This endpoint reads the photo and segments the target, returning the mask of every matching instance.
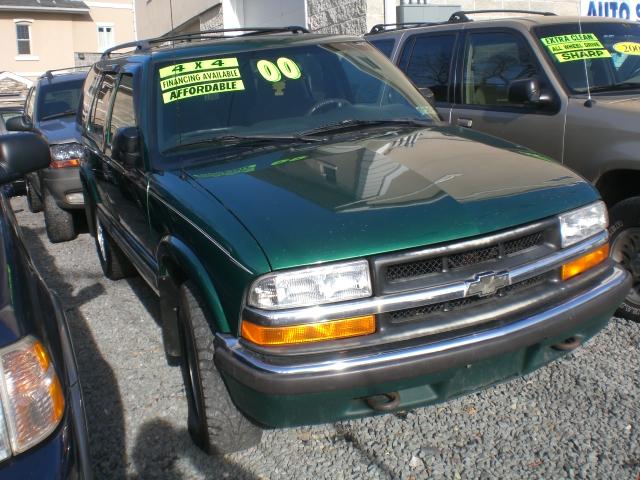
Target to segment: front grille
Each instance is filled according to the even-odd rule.
[[[504,257],[523,253],[528,250],[544,244],[544,231],[538,231],[523,236],[501,242],[485,247],[473,249],[452,254],[423,259],[416,261],[389,265],[385,268],[384,277],[387,283],[391,283],[404,280],[408,280],[428,275],[470,267],[498,260]]]
[[[453,312],[460,311],[472,306],[478,306],[479,304],[493,302],[502,298],[517,294],[539,285],[550,279],[550,275],[546,273],[531,278],[505,287],[491,295],[483,297],[467,297],[449,301],[443,302],[390,312],[387,314],[388,322],[394,324],[423,319],[430,315],[437,313]]]

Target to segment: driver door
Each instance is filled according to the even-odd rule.
[[[526,147],[549,156],[559,162],[563,160],[563,141],[566,106],[561,104],[560,98],[553,90],[530,46],[519,32],[505,29],[495,30],[475,30],[466,32],[457,78],[461,79],[456,89],[456,100],[453,105],[451,122],[454,125],[487,133]],[[540,83],[541,89],[553,98],[553,105],[543,108],[539,106],[511,102],[508,97],[509,86],[511,81],[536,77]]]

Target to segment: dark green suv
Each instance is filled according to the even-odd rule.
[[[160,298],[165,352],[182,360],[189,410],[188,426],[196,442],[209,452],[229,452],[258,443],[263,428],[327,422],[432,404],[531,371],[581,345],[605,325],[629,288],[629,275],[609,260],[606,210],[593,187],[571,171],[506,142],[442,124],[430,104],[382,54],[361,39],[310,34],[298,27],[243,31],[239,37],[216,31],[129,44],[133,51],[117,54],[123,47],[108,51],[87,77],[82,111],[85,154],[81,168],[88,216],[104,273],[113,280],[138,271]]]
[[[500,14],[502,10],[455,13],[448,22],[433,25],[378,26],[366,38],[384,51],[408,75],[419,89],[432,89],[436,106],[443,119],[452,124],[497,136],[539,152],[574,169],[596,185],[609,209],[612,257],[632,273],[633,284],[617,315],[640,322],[640,24],[628,21],[593,17],[564,17],[542,12],[511,11],[518,17],[490,19],[482,18],[481,13]]]

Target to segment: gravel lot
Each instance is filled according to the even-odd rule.
[[[46,238],[42,214],[29,214],[23,197],[12,200],[28,248],[49,286],[58,293],[67,312],[76,349],[89,422],[91,451],[96,478],[247,478],[415,479],[428,478],[591,478],[640,479],[640,325],[615,319],[595,340],[574,354],[531,375],[442,405],[399,414],[319,426],[268,431],[259,447],[223,458],[210,458],[192,445],[186,429],[187,406],[179,367],[168,365],[163,354],[157,301],[152,292],[141,279],[112,282],[102,276],[91,236],[83,234],[73,242],[51,245]]]

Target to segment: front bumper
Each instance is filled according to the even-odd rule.
[[[48,168],[41,171],[41,179],[43,188],[46,188],[51,193],[59,207],[63,209],[80,209],[84,208],[84,201],[78,202],[70,202],[68,198],[69,194],[78,194],[82,195],[83,190],[79,174],[79,167],[70,167],[57,169]]]
[[[528,373],[564,354],[551,347],[570,337],[580,337],[584,342],[604,327],[630,288],[631,282],[628,273],[613,264],[594,286],[542,311],[500,326],[458,337],[359,355],[336,354],[330,359],[293,363],[291,359],[261,354],[244,347],[235,337],[218,334],[216,341],[215,359],[236,404],[245,414],[262,424],[270,426],[285,426],[332,421],[373,414],[364,401],[365,397],[393,391],[400,392],[399,410],[437,402],[505,380],[511,377]]]

